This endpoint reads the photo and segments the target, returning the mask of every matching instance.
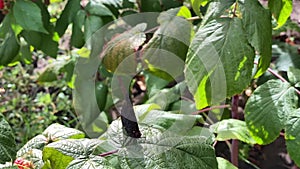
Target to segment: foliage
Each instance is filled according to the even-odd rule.
[[[78,0],[60,1],[0,0],[1,11],[4,16],[0,26],[0,65],[3,73],[0,88],[5,90],[3,105],[8,105],[0,109],[0,138],[1,156],[0,163],[6,163],[5,167],[50,168],[203,168],[236,168],[226,160],[215,155],[213,143],[218,141],[239,140],[247,144],[270,144],[284,131],[288,153],[298,166],[300,164],[299,153],[296,151],[300,141],[299,132],[299,100],[300,68],[296,61],[298,55],[296,48],[279,43],[272,45],[272,29],[284,29],[292,10],[292,0],[281,0],[279,4],[271,0],[266,8],[258,0],[192,0],[188,2],[168,0],[116,0],[88,1]],[[231,101],[232,118],[237,118],[234,114],[238,109],[235,98],[249,88],[254,89],[245,106],[245,120],[226,118],[219,109]],[[129,101],[137,98],[134,92],[139,88],[145,96],[137,101],[142,105],[132,107]],[[276,76],[279,80],[270,79],[264,74],[267,70]],[[14,136],[18,142],[28,142],[17,151]],[[119,104],[123,105],[120,118],[116,111]],[[38,64],[42,59],[45,63],[45,67],[40,70]],[[138,131],[135,139],[127,130]],[[280,72],[269,70],[270,63]],[[125,121],[129,117],[138,120]],[[208,110],[212,110],[211,114],[203,113]],[[78,118],[81,123],[72,123]],[[79,127],[85,132],[73,129]],[[73,107],[78,114],[75,118]],[[65,123],[64,126],[53,122]],[[214,124],[214,119],[221,120]],[[74,107],[70,104],[73,98]],[[67,45],[63,45],[63,41],[67,41]],[[151,14],[142,12],[156,12]]]

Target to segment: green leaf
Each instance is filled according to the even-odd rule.
[[[225,0],[227,1],[221,0],[214,0],[209,3],[209,6],[205,15],[201,23],[202,26],[207,24],[209,22],[220,17],[222,14],[236,2],[236,0]]]
[[[72,64],[74,64],[72,60],[66,59],[59,59],[61,60],[56,60],[49,64],[46,68],[39,76],[37,80],[40,83],[48,82],[52,82],[58,80],[57,76],[58,76],[60,72],[66,69],[67,69],[68,66],[70,66],[70,70],[68,70],[72,72],[67,72],[68,74],[68,76],[70,75],[71,76],[73,72],[73,69]],[[70,78],[67,80],[71,80],[69,79],[72,77],[67,77]]]
[[[98,156],[90,156],[92,157],[81,159],[77,159],[72,161],[67,167],[67,169],[83,169],[81,168],[88,169],[97,169],[101,168],[110,169],[114,169],[109,163],[106,159]]]
[[[30,1],[21,0],[17,0],[14,5],[13,8],[13,14],[16,20],[17,24],[21,25],[25,30],[34,31],[45,33],[48,33],[46,29],[44,28],[42,20],[41,9],[34,3]]]
[[[288,72],[287,73],[289,81],[294,85],[295,84],[299,83],[300,81],[300,69],[297,69],[293,67],[290,67]]]
[[[253,0],[240,0],[239,2],[242,13],[242,17],[243,25],[246,31],[248,38],[249,43],[260,53],[260,58],[256,74],[254,78],[257,78],[263,74],[267,69],[269,67],[272,55],[271,54],[272,35],[271,16],[270,11],[266,9],[261,5],[259,1]]]
[[[221,157],[217,157],[218,167],[218,169],[239,169],[231,163],[225,159]]]
[[[150,72],[146,70],[144,73],[146,85],[147,87],[147,93],[150,97],[151,96],[158,91],[163,88],[169,83],[168,81],[154,75]]]
[[[20,49],[20,46],[17,40],[17,38],[12,30],[10,30],[10,32],[6,34],[6,36],[0,47],[0,65],[6,66],[7,65],[14,61],[16,59]]]
[[[77,12],[81,9],[81,5],[80,4],[81,0],[70,0],[72,1],[68,1],[62,13],[56,23],[55,31],[57,32],[60,37],[64,34],[68,26],[72,21]]]
[[[58,48],[58,43],[55,39],[55,34],[46,34],[34,31],[31,31],[23,30],[21,34],[28,43],[29,44],[33,46],[37,49],[42,51],[46,54],[50,56],[55,58],[57,56]]]
[[[91,36],[103,26],[103,22],[101,18],[99,16],[91,15],[89,16],[87,16],[84,24],[84,35],[86,42],[90,37],[91,39]]]
[[[168,129],[169,133],[171,131],[178,134],[186,134],[186,131],[190,130],[195,122],[197,121],[203,123],[203,117],[200,115],[192,115],[176,114],[169,112],[159,110],[160,106],[159,106],[155,104],[145,104],[147,105],[135,106],[134,109],[139,123],[146,124],[152,126],[154,126],[162,130],[164,130]]]
[[[207,138],[200,136],[181,136],[174,133],[161,133],[161,131],[154,128],[141,125],[140,128],[143,134],[144,138],[138,139],[130,139],[123,135],[121,121],[119,120],[113,122],[104,137],[99,139],[106,139],[105,144],[101,144],[98,148],[103,150],[108,149],[118,149],[117,156],[122,168],[192,168],[196,166],[199,168],[209,169],[213,169],[217,168],[217,163],[213,147],[206,143]]]
[[[5,164],[3,163],[8,162],[14,160],[16,156],[16,142],[15,142],[13,133],[11,128],[9,125],[9,124],[4,118],[2,114],[0,114],[0,158],[0,164]]]
[[[71,45],[77,48],[81,48],[85,43],[84,34],[82,29],[83,29],[84,24],[86,17],[86,12],[83,10],[79,10],[73,20],[72,32],[71,39]]]
[[[300,58],[297,49],[297,47],[289,45],[290,44],[284,43],[279,43],[272,46],[272,56],[273,54],[274,58],[277,58],[275,64],[277,70],[280,71],[288,71],[290,67],[294,67],[300,69]]]
[[[232,119],[226,119],[214,124],[211,126],[210,127],[217,135],[216,140],[220,141],[224,141],[232,139],[237,139],[242,141],[248,144],[256,144],[256,143],[250,135],[250,133],[247,127],[245,122],[240,120]]]
[[[113,13],[101,2],[103,1],[97,1],[93,0],[91,1],[86,5],[85,9],[90,15],[105,16],[113,16]]]
[[[185,19],[177,16],[179,15],[188,17],[189,13],[190,13],[186,7],[182,7],[169,10],[160,14],[158,18],[158,22],[160,23],[160,27],[154,34],[150,41],[143,48],[143,60],[149,71],[157,76],[170,81],[182,75],[184,67],[184,62],[190,41],[192,32],[192,25]],[[176,67],[176,69],[173,68]]]
[[[161,5],[159,0],[141,0],[140,3],[141,12],[161,12],[162,10]]]
[[[298,99],[294,89],[289,83],[283,82],[279,80],[269,80],[269,81],[258,87],[251,96],[247,102],[245,109],[245,120],[252,136],[258,144],[268,144],[275,140],[279,135],[280,131],[284,128],[284,125],[289,115],[297,106]]]
[[[292,12],[293,8],[293,4],[292,0],[269,0],[268,3],[268,5],[273,15],[277,22],[277,26],[273,29],[277,29],[283,26],[286,22]]]
[[[57,79],[57,73],[52,69],[47,69],[40,75],[39,76],[37,80],[39,83],[50,82],[56,81]]]
[[[33,162],[34,167],[37,168],[42,168],[44,164],[42,157],[42,150],[36,149],[31,149],[29,150],[21,156],[16,156],[30,161]]]
[[[42,150],[43,148],[48,142],[47,138],[43,135],[38,135],[36,136],[27,142],[22,148],[18,150],[17,155],[17,157],[19,157],[23,156],[29,152],[34,149],[37,149]]]
[[[190,47],[187,55],[185,75],[188,87],[195,99],[197,109],[201,109],[211,105],[217,104],[226,98],[238,93],[241,93],[249,84],[251,79],[254,57],[254,49],[249,45],[243,29],[242,22],[239,18],[223,18],[214,20],[199,29],[194,38]]]
[[[96,147],[97,145],[101,143],[101,141],[96,139],[65,139],[67,140],[62,140],[48,144],[43,150],[43,160],[49,162],[52,168],[59,169],[65,169],[73,159],[83,159],[89,157],[92,153]]]
[[[145,23],[142,23],[137,25],[129,30],[124,32],[123,33],[116,36],[109,41],[103,49],[103,50],[100,57],[103,58],[103,64],[108,71],[120,74],[136,74],[137,63],[135,55],[135,52],[138,50],[139,46],[143,44],[146,39],[146,36],[144,32],[147,26]]]
[[[156,104],[160,106],[162,110],[167,110],[170,104],[180,99],[182,92],[186,89],[186,85],[183,81],[175,86],[169,89],[158,90],[156,93],[151,96],[150,97],[146,102],[147,104],[151,104],[152,103]]]
[[[101,82],[96,82],[95,85],[95,93],[98,106],[100,111],[103,111],[105,107],[106,103],[106,99],[108,98],[106,98],[108,91],[108,87],[105,83]]]
[[[171,0],[162,0],[161,1],[160,0],[161,4],[163,10],[168,10],[172,8],[177,8],[181,6],[183,6],[183,1]]]
[[[286,121],[285,134],[286,144],[288,152],[291,157],[298,166],[300,165],[300,160],[298,148],[300,145],[300,109],[298,109],[292,113],[291,114],[288,118],[287,123]]]
[[[202,14],[200,12],[200,6],[204,6],[211,0],[190,0],[192,7],[194,11],[198,16],[202,16]]]
[[[43,135],[47,137],[49,139],[47,140],[55,141],[62,140],[70,138],[77,139],[83,138],[85,137],[84,133],[78,130],[71,128],[66,127],[62,125],[56,123],[51,125],[43,132]]]
[[[121,7],[119,6],[123,6],[122,5],[123,0],[101,0],[100,2],[107,5],[114,6],[116,8]],[[95,1],[95,3],[99,3],[99,1],[97,2],[97,0],[93,0],[91,1]]]

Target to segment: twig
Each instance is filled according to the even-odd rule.
[[[195,115],[205,112],[210,111],[216,109],[228,108],[231,106],[227,104],[228,105],[211,106],[213,107],[205,108],[204,109],[191,113],[194,115]]]
[[[202,19],[198,16],[194,16],[194,17],[187,18],[188,21],[192,21]]]
[[[236,13],[238,3],[236,2],[234,6],[233,12],[233,16],[236,17],[237,16]]]
[[[237,167],[238,167],[238,156],[239,152],[237,151],[239,151],[238,146],[239,143],[237,139],[233,139],[232,141],[231,148],[231,163]],[[232,102],[231,115],[233,119],[238,119],[238,109],[239,95],[236,95],[232,97]]]
[[[46,6],[50,5],[50,0],[45,0],[44,3]]]
[[[114,150],[112,151],[106,152],[99,155],[99,156],[103,157],[108,156],[114,154],[118,152],[118,150]]]
[[[159,27],[160,26],[155,26],[157,27],[154,27],[150,29],[145,31],[145,34],[155,32]]]
[[[279,79],[283,82],[289,82],[280,75],[276,72],[270,68],[267,69],[268,71],[269,72]],[[300,91],[298,89],[294,88],[297,94],[300,95]],[[254,64],[258,65],[257,61],[256,63],[255,61]]]

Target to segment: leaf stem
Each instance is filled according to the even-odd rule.
[[[269,72],[279,79],[283,82],[289,82],[280,75],[276,72],[270,68],[267,69],[268,71]],[[298,95],[300,95],[300,91],[296,88],[294,88],[294,89]],[[257,61],[256,63],[255,61],[254,64],[258,65]]]
[[[99,155],[99,156],[104,157],[114,154],[118,152],[118,150],[114,150],[112,151],[106,152]]]
[[[213,106],[208,108],[204,108],[204,109],[194,112],[191,114],[195,115],[205,112],[210,111],[216,109],[228,108],[231,106],[227,104],[225,105]]]
[[[150,33],[154,33],[157,29],[158,31],[159,26],[157,26],[152,28],[148,30],[147,30],[144,32],[145,34]]]
[[[187,18],[188,21],[192,21],[201,19],[202,18],[198,16],[194,16],[194,17]]]
[[[233,12],[233,16],[236,17],[237,17],[236,12],[238,3],[236,2],[234,6]]]
[[[239,141],[237,139],[233,139],[231,145],[231,163],[237,167],[238,167],[238,158],[239,152],[237,151],[239,151],[238,147]],[[232,97],[232,102],[231,115],[233,119],[238,119],[238,109],[239,95],[236,95]]]

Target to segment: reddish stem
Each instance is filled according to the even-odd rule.
[[[276,72],[270,68],[266,69],[272,74],[283,82],[289,82],[285,79],[280,75]],[[297,94],[300,95],[300,91],[298,89],[294,88]],[[255,61],[254,64],[258,65],[257,61],[256,63]]]
[[[103,157],[108,156],[112,154],[114,154],[118,152],[118,150],[114,150],[112,151],[106,152],[99,155],[99,156]]]
[[[213,106],[208,108],[205,108],[201,110],[194,112],[191,114],[195,115],[205,112],[210,111],[216,109],[228,108],[231,106],[229,105],[221,105],[217,106]]]
[[[50,0],[44,0],[44,4],[47,6],[50,5]]]
[[[239,153],[238,144],[239,144],[238,140],[234,139],[232,140],[231,151],[231,163],[237,167],[238,167],[238,157]],[[232,97],[232,102],[231,115],[233,119],[238,119],[238,109],[239,95],[236,95]]]

